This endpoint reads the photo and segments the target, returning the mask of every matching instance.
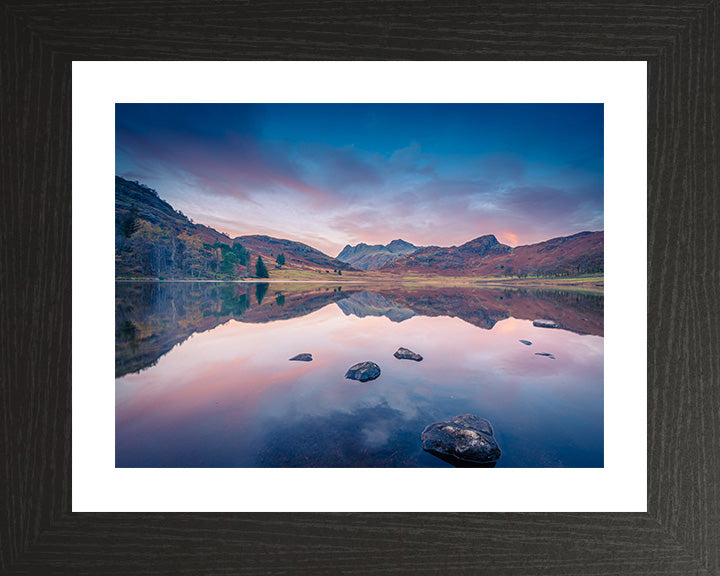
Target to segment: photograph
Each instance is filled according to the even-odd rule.
[[[115,105],[115,467],[120,468],[430,468],[434,467],[603,468],[604,456],[604,104],[161,104],[119,103]]]

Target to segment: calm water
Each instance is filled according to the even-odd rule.
[[[428,424],[469,412],[491,420],[502,454],[497,467],[603,467],[603,296],[546,291],[463,288],[412,288],[324,284],[116,283],[116,467],[450,467],[447,463],[422,450],[421,432]],[[350,365],[367,360],[376,362],[383,372],[377,380],[361,383],[343,378]],[[395,359],[392,355],[401,345],[425,356],[422,362]],[[556,330],[532,326],[533,318],[551,318],[561,326]],[[287,359],[301,352],[311,352],[313,362],[291,362]],[[554,359],[535,353],[551,353]]]

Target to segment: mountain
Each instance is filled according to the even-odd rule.
[[[355,246],[346,245],[337,257],[338,260],[351,264],[353,267],[364,270],[370,270],[378,268],[389,262],[413,253],[418,250],[418,247],[401,239],[396,239],[385,245],[369,245],[362,243]]]
[[[481,236],[460,246],[420,248],[414,253],[383,265],[378,271],[399,274],[440,274],[452,276],[486,276],[570,275],[602,272],[604,263],[604,232],[581,232],[571,236],[555,238],[536,244],[512,248],[498,242],[494,235]]]
[[[459,246],[445,247],[432,246],[421,248],[412,254],[387,263],[379,270],[396,272],[456,274],[478,268],[486,258],[498,255],[505,255],[513,250],[508,246],[499,243],[494,235],[484,235]]]
[[[246,236],[232,238],[210,227],[193,222],[160,197],[156,191],[142,184],[116,176],[115,184],[116,260],[116,278],[143,278],[154,277],[212,279],[225,280],[254,275],[257,257],[261,255],[266,266],[271,271],[275,269],[278,256],[282,254],[285,269],[311,270],[330,273],[340,270],[355,270],[351,266],[302,243],[265,236]]]

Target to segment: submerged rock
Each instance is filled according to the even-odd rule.
[[[500,448],[494,438],[492,426],[488,420],[471,414],[464,414],[445,421],[433,423],[427,426],[422,433],[423,449],[436,455],[441,455],[468,462],[481,463],[497,462],[501,454]]]
[[[518,341],[525,345],[532,345],[532,342],[527,340],[522,340],[522,339]]]
[[[376,379],[381,373],[380,367],[372,361],[366,361],[354,365],[346,372],[345,377],[346,378],[357,380],[363,382],[370,380]]]
[[[399,359],[407,359],[417,361],[421,361],[424,359],[421,355],[414,352],[404,347],[400,347],[394,354],[395,357]]]
[[[546,319],[537,319],[533,321],[533,326],[547,328],[557,328],[557,324],[554,321]]]
[[[535,353],[535,355],[547,357],[551,359],[555,359],[554,355],[549,353]]]
[[[301,353],[289,359],[291,361],[302,361],[307,362],[312,361],[312,354],[308,353]]]

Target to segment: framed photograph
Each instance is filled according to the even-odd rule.
[[[0,567],[4,573],[176,573],[178,568],[207,573],[430,573],[487,571],[502,574],[718,573],[717,424],[714,385],[712,258],[702,247],[714,244],[718,106],[712,40],[718,31],[718,3],[696,5],[525,9],[510,14],[500,5],[418,17],[417,9],[370,7],[359,30],[360,5],[338,14],[327,5],[306,13],[308,36],[292,33],[295,9],[182,6],[175,27],[148,28],[162,16],[154,6],[140,18],[111,8],[9,6],[1,12],[4,45],[2,107],[3,187],[11,192],[2,225],[6,234],[3,416],[5,429]],[[409,24],[429,35],[425,47],[399,33]],[[509,17],[514,34],[489,43],[487,37]],[[446,16],[454,34],[441,36],[434,25]],[[538,23],[548,32],[535,42]]]
[[[646,63],[428,63],[111,63],[74,63],[74,157],[90,158],[89,168],[74,180],[75,221],[87,223],[75,233],[93,237],[93,272],[76,271],[73,290],[88,306],[74,311],[74,347],[95,360],[74,373],[73,385],[73,511],[368,511],[645,511],[646,463],[622,448],[628,444],[645,451],[645,322],[630,330],[622,318],[645,307],[645,277],[619,249],[618,238],[642,246],[645,219],[645,185]],[[459,491],[428,500],[421,489],[449,467],[496,467],[481,478],[492,499]],[[97,195],[95,185],[114,162],[114,196]],[[198,477],[215,486],[212,494],[187,496]],[[304,79],[304,88],[291,92],[267,78]],[[119,76],[136,78],[118,94],[110,78]],[[471,483],[480,470],[457,471]],[[116,388],[95,386],[100,373]],[[282,497],[281,485],[303,486]],[[425,82],[429,74],[439,80],[432,89]],[[604,423],[627,420],[622,430]],[[633,277],[632,286],[621,286],[621,277]],[[634,375],[630,386],[617,375]],[[171,468],[174,490],[165,486]],[[335,78],[330,95],[324,79]]]

